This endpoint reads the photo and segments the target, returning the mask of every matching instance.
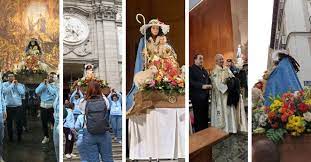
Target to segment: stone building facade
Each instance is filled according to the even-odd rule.
[[[64,0],[63,11],[64,18],[63,19],[63,28],[64,38],[63,53],[64,75],[64,87],[69,86],[76,79],[83,77],[84,69],[84,65],[90,63],[94,65],[95,75],[99,78],[108,81],[109,86],[117,90],[121,90],[122,84],[121,78],[122,64],[122,57],[123,53],[121,49],[122,35],[123,37],[122,28],[122,7],[121,0],[86,0],[82,1],[70,0]]]
[[[279,49],[285,49],[289,50],[290,54],[297,60],[301,67],[298,76],[303,86],[311,86],[311,63],[310,65],[311,57],[311,0],[275,0],[274,3],[273,15],[270,46],[270,52]],[[272,66],[271,65],[271,59],[268,65]]]

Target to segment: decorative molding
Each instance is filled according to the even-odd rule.
[[[89,40],[86,41],[82,44],[78,46],[72,46],[64,45],[64,56],[67,55],[72,52],[73,53],[78,56],[80,57],[84,57],[88,55],[92,54],[91,49],[91,45]]]
[[[96,3],[96,1],[92,6],[92,13],[94,14],[95,18],[96,21],[109,20],[115,21],[116,20],[116,16],[118,13],[118,8],[114,5],[108,5],[100,3]]]
[[[82,15],[86,17],[89,17],[91,13],[91,12],[88,11],[78,7],[70,6],[64,7],[64,11],[63,9],[64,14],[78,15]]]
[[[116,18],[116,22],[122,23],[122,8],[123,7],[120,6],[116,7],[117,11]]]
[[[78,45],[84,42],[88,39],[90,31],[89,26],[86,19],[85,19],[79,15],[75,14],[74,15],[66,13],[65,15],[64,13],[64,27],[65,33],[64,40],[64,44],[73,46]]]

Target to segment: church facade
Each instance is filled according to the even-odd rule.
[[[83,77],[84,70],[84,66],[89,63],[94,65],[94,71],[97,78],[105,80],[108,82],[110,87],[121,91],[122,80],[121,82],[122,70],[122,56],[123,54],[121,46],[122,38],[122,13],[121,9],[122,7],[121,0],[88,0],[82,1],[68,0],[64,0],[63,19],[63,30],[64,35],[63,54],[64,76],[64,88],[68,87],[77,79]]]
[[[300,72],[298,72],[298,76],[303,86],[311,86],[311,74],[310,76],[311,66],[310,62],[311,58],[311,0],[275,0],[274,5],[272,25],[270,47],[271,51],[279,49],[287,49],[292,56],[297,60],[300,65]]]

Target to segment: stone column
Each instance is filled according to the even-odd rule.
[[[118,39],[117,35],[116,18],[116,13],[117,15],[116,8],[112,5],[106,5],[102,7],[103,11],[103,16],[104,22],[103,20],[104,40],[103,39],[105,45],[104,48],[106,66],[107,80],[111,87],[117,90],[121,90],[121,83],[120,72],[118,62],[118,54],[119,56],[118,49]]]
[[[95,54],[98,58],[99,62],[98,67],[98,77],[101,79],[107,80],[107,75],[106,64],[105,60],[106,60],[105,56],[104,39],[104,35],[103,20],[102,13],[101,4],[97,2],[96,1],[93,5],[94,16],[95,20],[95,36],[96,34],[95,41]]]

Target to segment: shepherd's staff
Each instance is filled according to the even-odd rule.
[[[145,17],[141,14],[140,13],[136,15],[136,21],[140,24],[142,24],[142,23],[139,19],[139,17],[142,17],[143,21],[143,26],[144,25],[146,24]],[[146,36],[146,28],[144,28],[144,47],[145,45],[144,50],[146,49],[146,41],[147,43]],[[144,67],[146,70],[147,62],[147,56],[145,53],[145,62]]]

